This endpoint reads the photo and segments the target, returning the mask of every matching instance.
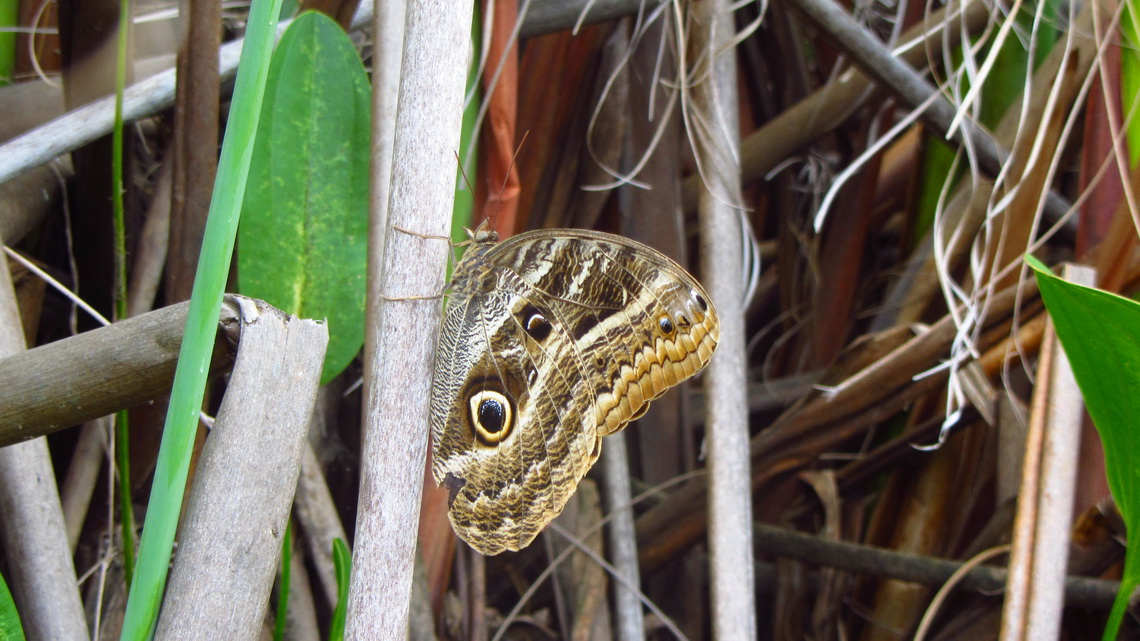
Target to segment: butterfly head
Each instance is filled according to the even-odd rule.
[[[499,241],[499,236],[497,232],[491,228],[488,219],[484,219],[474,230],[467,228],[465,230],[471,242],[477,245],[493,245]]]

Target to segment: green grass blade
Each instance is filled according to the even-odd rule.
[[[18,24],[19,4],[18,0],[0,0],[0,86],[11,84],[15,65],[17,39],[14,29]]]
[[[1114,294],[1070,283],[1052,275],[1044,265],[1030,255],[1025,259],[1035,271],[1040,291],[1084,397],[1086,407],[1099,433],[1103,446],[1108,484],[1126,525],[1128,545],[1121,585],[1102,639],[1115,639],[1131,594],[1140,582],[1140,556],[1132,553],[1135,549],[1135,533],[1140,531],[1140,507],[1135,503],[1140,492],[1140,430],[1135,429],[1136,417],[1140,415],[1140,396],[1134,392],[1140,387],[1140,304]]]
[[[123,119],[123,94],[126,86],[127,62],[130,27],[130,0],[120,0],[117,45],[114,124],[112,134],[112,188],[115,288],[114,292],[115,320],[121,320],[127,317],[127,285],[125,217],[123,175],[124,126]],[[122,532],[122,556],[125,580],[128,589],[133,578],[135,558],[135,530],[131,490],[129,456],[129,427],[127,411],[123,410],[115,414],[115,457],[118,470],[117,479],[120,502],[120,521]]]
[[[1140,95],[1140,53],[1136,48],[1140,41],[1140,21],[1137,20],[1135,3],[1131,0],[1127,0],[1122,12],[1119,30],[1124,43],[1119,49],[1121,60],[1121,109],[1126,118],[1125,126],[1129,157],[1131,166],[1135,167],[1140,157],[1140,116],[1136,112],[1140,110],[1137,106]]]
[[[352,554],[344,540],[338,538],[333,541],[333,557],[338,589],[338,597],[337,604],[332,617],[328,637],[329,641],[342,641],[344,636],[346,612],[349,586],[351,575],[351,562]]]
[[[293,539],[292,520],[290,519],[287,523],[284,539],[281,561],[279,587],[276,608],[276,616],[273,637],[274,641],[280,641],[284,638],[288,607],[288,603],[290,588]]]
[[[187,320],[139,550],[138,563],[128,599],[121,639],[139,641],[149,638],[156,624],[189,466],[219,314],[220,303],[229,269],[259,114],[282,0],[253,0],[214,189],[190,303]]]
[[[24,641],[25,637],[15,604],[5,582],[2,575],[0,575],[0,641]]]
[[[321,383],[326,383],[342,371],[358,353],[364,341],[364,315],[367,250],[370,134],[370,87],[365,69],[350,39],[335,22],[322,13],[305,12],[288,27],[273,56],[242,215],[238,243],[238,289],[242,294],[263,299],[286,312],[303,317],[327,319],[330,337]]]

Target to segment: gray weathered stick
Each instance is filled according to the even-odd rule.
[[[333,541],[338,538],[347,543],[347,539],[319,461],[311,446],[307,444],[302,453],[301,474],[298,483],[294,507],[298,523],[303,531],[308,553],[315,568],[325,601],[330,608],[335,607],[338,596],[332,550]]]
[[[636,12],[643,7],[646,12],[651,12],[666,0],[532,0],[520,29],[520,38],[527,38],[570,28],[577,24],[581,17],[581,24],[586,25],[606,20],[616,19]]]
[[[170,389],[185,323],[187,304],[181,303],[4,358],[0,362],[0,447],[49,433],[152,400]],[[211,368],[227,367],[229,362],[227,341],[217,341]]]
[[[28,641],[84,640],[89,638],[84,611],[80,598],[55,477],[46,441],[40,438],[15,445],[0,446],[0,538],[8,568],[7,582],[15,601]],[[20,317],[7,263],[0,263],[0,357],[20,353],[25,349]]]
[[[61,502],[66,523],[69,546],[73,554],[79,541],[102,464],[108,453],[108,444],[114,423],[114,416],[104,416],[84,423],[80,429],[78,439],[60,490]]]
[[[640,582],[633,514],[631,505],[630,477],[625,434],[624,430],[606,438],[602,457],[604,484],[613,518],[608,527],[608,541],[613,564],[632,586],[639,586]],[[639,596],[635,591],[619,582],[614,581],[615,624],[618,640],[623,641],[638,641],[645,638],[643,609]]]
[[[407,635],[410,591],[428,434],[428,400],[432,374],[432,364],[441,308],[436,296],[442,291],[444,270],[450,246],[448,241],[394,231],[395,227],[427,235],[446,236],[453,204],[455,171],[470,40],[472,4],[415,0],[408,3],[388,208],[389,225],[382,254],[372,247],[370,261],[383,260],[379,283],[371,283],[369,297],[382,297],[371,341],[365,348],[368,363],[364,446],[358,516],[345,639],[404,639]]]
[[[370,187],[370,210],[368,246],[371,253],[367,266],[367,285],[369,293],[379,291],[383,266],[382,255],[388,223],[388,208],[390,196],[393,148],[403,53],[406,0],[380,3],[373,25],[374,59],[372,102],[372,171]],[[366,300],[365,343],[370,345],[374,344],[383,300],[377,296],[369,295]],[[364,354],[364,388],[369,389],[373,367],[374,350],[365,349]],[[368,412],[366,403],[362,411]]]
[[[739,152],[735,51],[726,47],[734,34],[731,4],[728,0],[699,0],[691,4],[692,13],[689,54],[694,63],[692,78],[701,80],[692,90],[692,115],[688,120],[704,182],[698,201],[702,274],[705,286],[718,311],[721,325],[720,342],[706,373],[707,413],[706,417],[709,478],[709,537],[713,631],[715,639],[756,639],[751,529],[751,500],[750,473],[743,304],[742,230]]]
[[[241,341],[234,367],[215,425],[206,441],[190,494],[175,560],[155,635],[155,639],[256,639],[268,606],[268,601],[280,555],[328,340],[325,324],[289,316],[257,300],[231,296],[224,307],[236,304],[241,325]]]
[[[295,547],[291,559],[289,588],[284,637],[288,641],[320,641],[322,637],[317,618],[314,596],[305,564],[305,558],[299,547]]]

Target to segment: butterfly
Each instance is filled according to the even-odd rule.
[[[430,404],[434,479],[449,491],[449,519],[458,536],[484,555],[525,548],[562,510],[582,478],[600,456],[602,440],[644,414],[652,400],[702,369],[710,361],[719,338],[719,317],[701,284],[678,264],[652,248],[620,236],[587,230],[553,229],[523,233],[499,242],[496,234],[482,226],[470,234],[472,242],[454,270],[438,341]]]

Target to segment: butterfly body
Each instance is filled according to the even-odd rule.
[[[618,236],[582,230],[546,230],[527,232],[498,243],[494,232],[474,231],[473,242],[455,268],[436,355],[430,414],[434,479],[449,490],[449,518],[456,532],[477,550],[489,554],[526,547],[549,521],[560,513],[580,481],[600,455],[602,436],[616,432],[646,411],[649,402],[705,366],[713,352],[720,332],[717,316],[700,284],[678,265],[653,249]]]

